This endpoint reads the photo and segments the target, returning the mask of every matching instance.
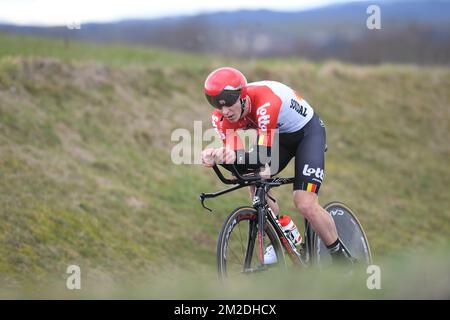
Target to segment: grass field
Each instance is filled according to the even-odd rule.
[[[202,209],[198,200],[199,193],[223,188],[211,172],[197,165],[173,165],[170,155],[176,142],[170,141],[173,130],[183,127],[193,133],[194,121],[203,121],[203,129],[209,128],[209,108],[202,92],[203,79],[214,67],[231,65],[241,69],[250,81],[268,79],[279,80],[298,90],[319,114],[326,124],[328,144],[325,181],[321,189],[321,203],[339,199],[354,208],[367,233],[376,263],[386,264],[392,289],[373,293],[366,291],[364,297],[418,297],[414,289],[425,288],[424,297],[449,297],[450,199],[449,195],[450,69],[409,65],[355,66],[336,62],[316,63],[293,59],[277,60],[229,60],[219,57],[190,55],[157,49],[99,45],[15,36],[0,34],[0,292],[3,296],[54,297],[64,290],[67,266],[74,263],[80,266],[85,277],[82,295],[93,298],[107,296],[122,297],[137,291],[140,297],[212,297],[211,292],[217,292],[214,274],[216,240],[222,221],[234,207],[250,203],[245,190],[208,203],[215,213],[210,214]],[[294,212],[290,186],[276,190],[282,213],[293,215],[300,226],[300,215]],[[265,285],[250,280],[220,293],[227,297],[256,287]],[[294,277],[299,285],[315,286],[300,276],[280,279],[282,285]],[[415,279],[429,273],[428,288]],[[195,292],[190,289],[194,283],[204,283]],[[349,282],[336,287],[348,292]],[[282,175],[289,176],[294,171],[291,165]],[[323,297],[338,295],[340,291],[333,291]],[[359,289],[347,295],[358,297]]]

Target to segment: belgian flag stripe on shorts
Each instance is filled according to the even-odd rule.
[[[307,186],[306,191],[311,192],[316,192],[317,186],[316,184],[311,183],[307,183]]]
[[[258,145],[264,145],[264,143],[265,135],[263,134],[261,134],[258,139]]]

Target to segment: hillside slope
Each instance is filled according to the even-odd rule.
[[[89,46],[72,42],[69,52],[54,41],[33,42],[31,38],[17,38],[16,52],[10,48],[0,54],[0,220],[0,284],[13,287],[46,279],[65,279],[66,266],[78,263],[90,278],[126,280],[132,275],[158,274],[172,270],[205,271],[214,267],[216,238],[223,219],[232,208],[248,203],[247,192],[225,196],[209,203],[216,213],[209,214],[201,208],[197,198],[200,192],[219,190],[222,186],[208,170],[195,165],[174,165],[170,157],[172,147],[171,134],[175,128],[185,128],[193,133],[194,121],[201,120],[205,129],[209,127],[209,109],[201,91],[204,78],[211,69],[223,64],[233,64],[247,74],[249,80],[276,79],[298,89],[326,122],[328,145],[325,182],[321,191],[321,203],[336,199],[347,203],[356,210],[370,240],[375,259],[402,253],[413,254],[437,245],[448,245],[450,220],[448,187],[449,183],[450,69],[387,65],[375,67],[359,67],[331,62],[320,64],[289,60],[224,61],[205,56],[191,57],[158,51],[104,46],[92,51]],[[290,187],[277,190],[283,212],[301,218],[293,210]],[[291,165],[283,175],[290,175],[293,169]],[[136,58],[127,65],[127,56]],[[14,42],[13,36],[4,40]]]

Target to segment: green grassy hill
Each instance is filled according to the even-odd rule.
[[[310,103],[326,123],[328,144],[325,182],[321,190],[321,203],[339,199],[354,208],[364,226],[371,245],[375,261],[400,255],[411,256],[423,254],[430,248],[448,246],[450,226],[449,195],[450,69],[394,65],[364,67],[332,62],[320,64],[292,59],[278,60],[228,60],[216,57],[187,55],[155,49],[96,45],[40,39],[0,34],[0,287],[17,293],[17,287],[37,293],[41,287],[54,283],[64,287],[67,265],[78,264],[86,278],[102,285],[131,282],[152,284],[163,279],[174,279],[179,272],[213,275],[216,240],[222,221],[232,208],[249,203],[246,190],[209,202],[215,213],[209,215],[198,203],[198,193],[222,189],[212,172],[197,165],[174,165],[171,160],[173,130],[183,127],[193,133],[194,121],[203,121],[203,129],[209,128],[210,109],[202,93],[203,79],[212,69],[222,65],[232,65],[242,70],[250,81],[269,79],[279,80],[297,89]],[[276,190],[283,212],[294,216],[300,225],[300,217],[293,209],[290,186]],[[288,167],[283,175],[291,175],[294,168]]]

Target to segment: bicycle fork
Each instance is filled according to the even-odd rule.
[[[253,206],[257,211],[258,215],[257,216],[258,225],[257,232],[258,258],[259,262],[260,262],[260,266],[264,266],[264,229],[265,217],[264,212],[265,192],[264,188],[258,187],[255,193],[253,200]]]
[[[261,199],[265,199],[265,193],[263,188],[258,187],[253,198],[253,206],[257,211],[257,221],[253,221],[249,223],[249,234],[244,266],[244,272],[257,272],[265,269],[264,262],[264,227],[265,222],[264,205],[264,200],[262,201]],[[255,242],[257,245],[259,266],[255,269],[250,268],[254,250]]]

